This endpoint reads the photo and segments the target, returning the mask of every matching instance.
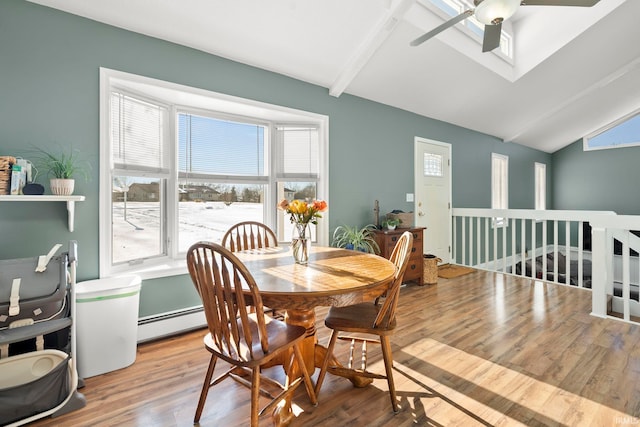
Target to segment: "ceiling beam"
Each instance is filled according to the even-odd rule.
[[[389,10],[368,34],[351,56],[338,76],[329,89],[330,96],[339,97],[370,59],[395,28],[406,12],[413,4],[415,0],[399,0],[393,8]]]

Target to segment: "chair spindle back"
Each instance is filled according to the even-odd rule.
[[[403,281],[404,274],[407,268],[409,259],[411,254],[411,248],[413,244],[413,236],[410,232],[406,231],[401,236],[396,244],[389,260],[396,266],[396,271],[393,280],[392,280],[386,293],[386,297],[382,307],[380,309],[373,325],[374,328],[383,327],[388,327],[395,319],[395,315],[399,297],[400,287]]]
[[[269,227],[262,223],[254,221],[245,221],[233,225],[224,235],[222,239],[222,245],[227,248],[232,252],[236,252],[246,250],[274,247],[278,246],[277,238],[274,232]]]
[[[254,319],[258,326],[258,335],[263,352],[268,353],[268,344],[262,300],[258,288],[252,275],[244,265],[231,251],[220,245],[208,242],[200,242],[191,246],[187,254],[187,262],[189,273],[202,300],[209,331],[217,348],[228,357],[240,361],[248,361],[254,358],[252,349],[255,335],[251,330],[249,318],[249,307],[255,307]]]

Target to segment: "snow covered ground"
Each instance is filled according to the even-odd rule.
[[[130,202],[126,203],[126,219],[124,202],[113,202],[113,262],[118,262],[145,257],[152,257],[161,253],[161,244],[163,237],[160,220],[160,207],[158,203],[148,202]],[[179,252],[186,251],[192,243],[202,240],[206,240],[220,243],[222,236],[231,225],[241,221],[263,221],[263,205],[259,203],[247,203],[235,202],[228,206],[221,202],[179,202]]]

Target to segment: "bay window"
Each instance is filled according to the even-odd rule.
[[[263,222],[275,230],[279,240],[283,245],[290,240],[292,227],[284,213],[275,208],[281,198],[328,199],[327,160],[327,117],[319,115],[227,96],[101,68],[101,174],[100,199],[100,277],[123,272],[136,271],[146,277],[156,277],[184,272],[184,253],[194,243],[201,240],[219,242],[228,228],[237,222],[250,220]],[[312,238],[320,244],[328,245],[328,227],[326,219],[312,229]]]

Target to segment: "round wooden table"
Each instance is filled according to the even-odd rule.
[[[308,332],[301,349],[307,368],[311,376],[316,367],[320,367],[326,353],[326,348],[317,343],[315,324],[315,306],[345,306],[373,300],[384,292],[393,278],[395,271],[394,264],[382,257],[357,251],[326,247],[312,247],[307,266],[295,263],[289,247],[276,247],[235,253],[252,274],[259,288],[263,302],[266,306],[286,310],[285,320],[289,323],[305,327]],[[273,414],[277,425],[287,425],[293,416],[289,413]],[[356,387],[370,383],[371,379],[361,378],[350,378]]]

